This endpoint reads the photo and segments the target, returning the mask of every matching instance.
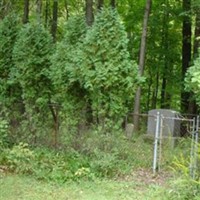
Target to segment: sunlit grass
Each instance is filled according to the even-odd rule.
[[[1,177],[0,182],[0,199],[3,200],[130,200],[143,200],[160,199],[154,196],[154,192],[160,187],[156,186],[146,186],[141,184],[134,181],[125,181],[103,180],[74,182],[70,182],[62,185],[38,181],[33,178],[29,177],[14,175],[7,175]]]

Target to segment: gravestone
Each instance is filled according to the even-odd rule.
[[[180,120],[178,120],[179,113],[173,110],[163,109],[153,109],[155,110],[150,110],[148,113],[148,123],[147,134],[154,136],[155,135],[156,127],[157,120],[156,119],[157,113],[159,112],[161,117],[160,118],[160,125],[159,130],[161,134],[162,131],[162,137],[179,137],[180,135]]]
[[[131,139],[133,135],[134,127],[135,126],[131,123],[127,123],[129,124],[126,124],[125,130],[127,138]]]

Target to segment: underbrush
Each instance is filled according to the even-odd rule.
[[[197,158],[197,164],[196,168],[191,168],[191,151],[190,147],[191,145],[191,141],[192,140],[188,139],[187,140],[183,140],[179,146],[182,146],[182,151],[180,151],[174,156],[173,157],[171,165],[171,168],[174,172],[176,176],[176,179],[170,182],[170,187],[166,190],[161,191],[161,195],[166,197],[166,199],[175,200],[190,200],[188,199],[196,200],[200,200],[200,179],[199,162],[200,158],[199,154],[200,150],[200,147],[198,147]],[[194,171],[195,169],[195,174],[191,173],[193,169]]]
[[[6,166],[9,171],[14,173],[30,175],[42,180],[51,181],[55,181],[62,183],[71,180],[87,179],[92,180],[96,178],[107,178],[116,177],[120,175],[125,174],[139,167],[150,167],[152,158],[152,149],[151,145],[143,141],[142,136],[129,141],[122,133],[118,134],[102,134],[97,131],[92,131],[77,137],[71,138],[68,143],[55,150],[56,149],[42,147],[38,148],[32,147],[32,146],[22,142],[9,148],[7,147],[2,148],[0,155],[0,165]]]
[[[62,142],[57,149],[42,147],[35,147],[23,142],[10,146],[5,134],[2,134],[3,136],[0,143],[0,170],[2,166],[6,171],[21,175],[29,175],[39,180],[43,180],[47,182],[51,182],[64,183],[70,181],[79,181],[95,180],[101,178],[107,178],[126,177],[132,170],[136,170],[138,168],[151,168],[153,155],[153,142],[145,142],[142,135],[136,136],[130,140],[126,138],[122,132],[103,134],[98,130],[94,130],[78,135],[70,135],[70,137],[63,138]],[[200,192],[200,174],[198,170],[196,170],[195,179],[190,178],[190,169],[189,171],[190,161],[190,148],[191,142],[188,138],[180,141],[174,149],[163,147],[162,164],[162,169],[170,168],[175,171],[176,176],[176,180],[172,180],[166,187],[162,187],[154,191],[154,189],[150,190],[154,198],[159,200],[161,195],[164,199],[175,199],[186,200],[190,199],[199,200]],[[1,130],[6,130],[7,126],[5,124]]]

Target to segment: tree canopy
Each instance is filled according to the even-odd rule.
[[[135,2],[128,0],[81,1],[49,0],[36,2],[27,0],[23,1],[6,0],[0,3],[0,96],[1,104],[7,111],[13,104],[13,109],[19,113],[9,111],[13,116],[9,119],[12,123],[21,115],[24,120],[28,120],[27,107],[40,115],[47,115],[46,119],[57,134],[58,128],[69,122],[78,128],[84,126],[91,127],[95,124],[103,126],[107,124],[117,124],[118,127],[122,127],[122,122],[128,114],[133,112],[136,89],[139,85],[141,96],[139,100],[140,113],[147,112],[152,109],[159,108],[171,109],[186,113],[197,113],[198,109],[195,100],[199,101],[198,90],[199,59],[198,55],[200,28],[199,0],[184,0],[180,1],[170,0],[161,0],[150,1],[140,0]],[[143,73],[138,73],[141,69],[139,58],[143,58]],[[191,91],[185,90],[185,76],[186,78],[186,85]],[[142,50],[142,44],[145,40],[145,51]],[[14,109],[20,102],[20,109]]]

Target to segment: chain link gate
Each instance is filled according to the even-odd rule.
[[[195,179],[196,172],[197,168],[198,153],[199,121],[199,117],[187,118],[183,116],[179,115],[174,117],[167,117],[162,114],[158,111],[155,117],[156,125],[154,139],[153,163],[153,173],[155,174],[156,172],[161,170],[161,163],[163,151],[163,142],[165,139],[170,140],[171,146],[174,147],[176,140],[182,136],[188,135],[187,136],[191,137],[190,161],[189,168],[190,176]],[[173,128],[172,130],[171,124],[174,124]]]

